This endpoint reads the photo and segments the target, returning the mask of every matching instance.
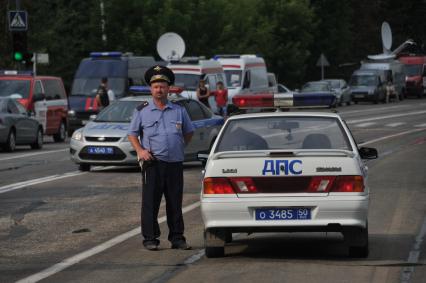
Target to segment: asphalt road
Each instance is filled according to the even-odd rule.
[[[164,203],[159,211],[162,231],[160,251],[150,252],[143,249],[139,232],[140,210],[140,174],[137,168],[96,167],[90,172],[79,172],[68,156],[68,145],[47,140],[43,150],[37,151],[22,146],[14,153],[0,152],[0,282],[13,282],[23,279],[30,282],[138,282],[422,282],[426,279],[426,244],[424,244],[426,231],[426,100],[408,99],[398,103],[372,105],[367,103],[337,108],[351,129],[358,143],[379,149],[379,159],[368,161],[371,198],[369,217],[370,255],[365,259],[347,258],[347,249],[339,233],[300,233],[242,234],[234,235],[235,241],[225,248],[226,257],[219,259],[206,259],[203,248],[203,227],[198,204],[202,166],[196,162],[185,164],[184,214],[187,238],[193,249],[189,251],[171,250],[167,238]]]

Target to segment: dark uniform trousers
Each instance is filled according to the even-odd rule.
[[[183,184],[183,162],[165,162],[157,159],[151,166],[146,168],[146,181],[143,185],[142,194],[142,207],[141,211],[142,227],[142,234],[145,242],[154,241],[158,243],[158,238],[160,235],[160,230],[158,220],[158,215],[163,193],[166,200],[166,206],[167,222],[169,230],[168,241],[175,243],[185,239],[183,235],[184,231],[184,224],[182,212]]]

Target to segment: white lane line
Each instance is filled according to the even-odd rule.
[[[23,188],[28,186],[35,185],[43,183],[57,180],[65,178],[78,176],[89,173],[90,172],[72,171],[74,172],[69,172],[61,174],[59,174],[43,177],[30,180],[16,183],[3,186],[0,187],[0,194],[12,191]],[[95,171],[102,171],[116,168],[116,166],[108,166],[104,167],[100,166],[97,166],[93,167],[94,172]]]
[[[394,123],[387,124],[384,126],[389,127],[396,127],[407,124],[404,122],[396,122]]]
[[[411,276],[414,271],[414,265],[417,264],[420,256],[421,246],[422,243],[426,234],[426,218],[424,218],[422,227],[421,228],[419,233],[416,237],[413,247],[409,254],[407,261],[407,263],[411,264],[413,266],[407,266],[402,269],[401,276],[401,283],[408,283],[410,280]]]
[[[355,125],[355,127],[362,128],[371,126],[376,124],[376,122],[365,122],[367,123],[363,123]]]
[[[74,256],[68,258],[48,268],[30,276],[20,280],[15,283],[30,283],[37,282],[61,271],[86,259],[92,256],[102,252],[112,247],[125,241],[134,236],[138,235],[142,231],[140,226],[116,237],[112,238],[112,239],[92,248],[86,251],[80,253]],[[193,210],[200,206],[200,202],[196,202],[187,206],[182,209],[183,214]],[[166,216],[162,217],[157,219],[160,224],[166,221]],[[189,264],[193,260],[197,258],[189,260]]]
[[[387,136],[382,137],[375,139],[362,143],[361,143],[358,145],[362,146],[370,144],[384,140],[392,138],[409,134],[413,134],[412,133],[424,131],[426,129],[413,129],[415,130],[411,130]]]
[[[66,149],[56,150],[47,151],[32,153],[24,154],[15,156],[0,158],[0,161],[9,160],[13,159],[24,158],[32,156],[47,154],[66,151],[70,150],[67,147]]]
[[[62,174],[53,175],[45,177],[30,180],[7,185],[0,187],[0,194],[4,193],[23,188],[29,186],[43,183],[61,179],[65,178],[78,176],[81,175],[88,173],[89,172],[85,172],[75,171],[74,172],[70,172]]]
[[[426,123],[422,124],[419,124],[414,126],[414,127],[419,128],[426,128]]]
[[[355,120],[346,120],[346,123],[349,124],[354,124],[379,120],[392,118],[410,116],[417,115],[426,114],[426,111],[417,111],[415,112],[409,112],[405,113],[388,115],[376,117],[367,118]]]

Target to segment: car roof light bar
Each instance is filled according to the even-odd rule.
[[[117,51],[113,51],[111,52],[91,52],[90,55],[91,58],[115,58],[120,57],[122,56],[122,52]]]

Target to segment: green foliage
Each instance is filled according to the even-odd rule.
[[[92,51],[115,51],[132,52],[138,55],[158,57],[156,50],[157,39],[165,32],[176,32],[184,38],[186,45],[185,55],[190,56],[204,55],[208,58],[215,54],[260,54],[264,56],[269,70],[276,73],[279,81],[291,87],[299,87],[305,80],[320,79],[320,69],[315,65],[321,53],[325,54],[331,65],[326,70],[326,76],[341,77],[346,78],[366,55],[381,53],[380,26],[385,19],[392,27],[395,48],[409,37],[424,43],[426,35],[424,16],[426,9],[424,0],[392,0],[386,1],[368,0],[235,0],[231,1],[223,0],[95,0],[81,1],[71,0],[21,0],[21,8],[29,12],[28,50],[42,53],[49,53],[50,62],[48,66],[38,65],[39,74],[62,75],[69,90],[73,75],[80,61]],[[0,23],[4,28],[0,30],[0,39],[3,43],[0,47],[0,68],[13,68],[10,32],[8,30],[7,17],[0,16]],[[102,41],[101,16],[100,2],[104,3],[104,13],[106,41]],[[14,9],[10,1],[3,0],[4,4],[0,6],[0,15],[7,15],[7,11]]]

